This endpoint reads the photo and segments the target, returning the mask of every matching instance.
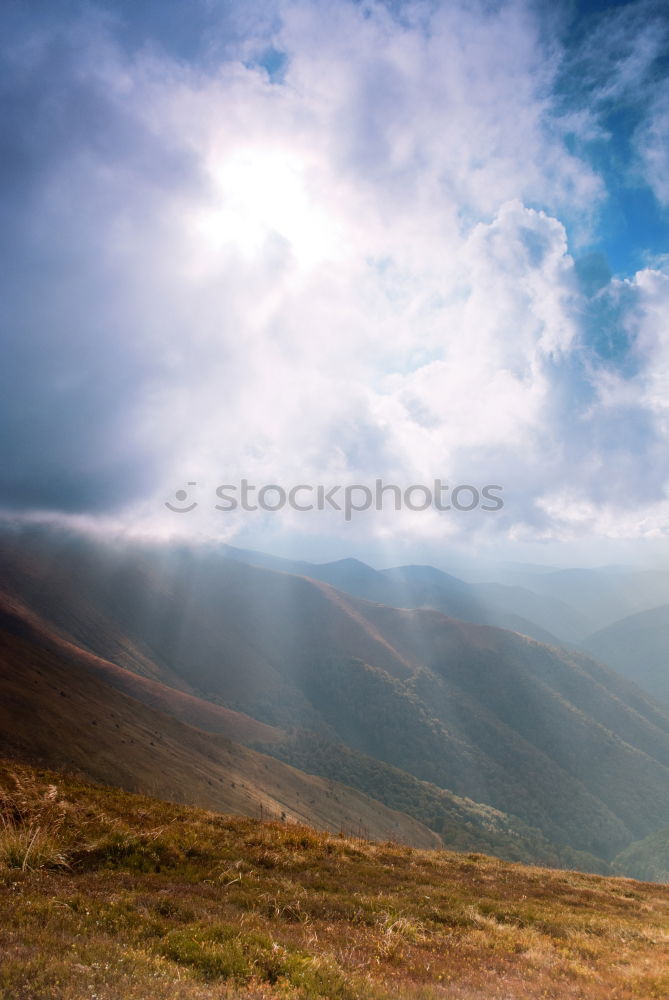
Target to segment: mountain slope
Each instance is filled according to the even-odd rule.
[[[365,829],[371,837],[393,838],[432,848],[441,841],[423,825],[335,782],[314,777],[220,737],[187,726],[116,691],[75,662],[3,629],[0,633],[0,753],[75,771],[94,779],[135,791],[150,792],[159,797],[247,815],[280,815],[335,831]]]
[[[220,734],[250,746],[312,775],[319,775],[355,788],[392,809],[412,817],[438,833],[444,844],[464,850],[480,850],[512,860],[551,865],[555,867],[575,865],[585,870],[606,871],[595,858],[555,849],[539,832],[528,827],[516,818],[419,781],[406,773],[343,747],[311,737],[306,733],[289,735],[249,717],[149,680],[110,663],[49,632],[39,618],[16,601],[0,595],[0,628],[6,635],[26,641],[28,646],[53,655],[71,666],[76,665],[112,687],[161,712],[211,733]],[[61,757],[53,757],[55,747],[51,744],[40,754],[45,761],[63,762]],[[92,772],[114,782],[114,771]],[[122,773],[117,780],[127,786],[128,773]],[[263,808],[266,814],[273,810],[263,798]],[[70,722],[67,717],[61,720],[70,732]],[[242,811],[249,812],[246,801],[241,803]],[[51,721],[50,730],[59,729],[58,724]],[[188,786],[184,793],[187,799],[192,792]],[[112,744],[121,737],[114,733]],[[65,743],[57,749],[62,755]],[[54,703],[62,709],[64,702]]]
[[[669,605],[663,605],[625,618],[589,636],[582,644],[583,649],[604,662],[653,696],[660,699],[669,705]]]
[[[306,729],[455,794],[491,806],[538,829],[553,842],[609,859],[631,842],[669,823],[669,717],[632,685],[585,656],[544,645],[514,633],[455,620],[431,610],[403,610],[359,600],[312,579],[245,565],[204,549],[111,546],[81,538],[36,537],[10,539],[2,548],[3,577],[22,600],[63,637],[137,672],[280,729]]]
[[[282,732],[251,717],[193,696],[113,664],[50,631],[46,622],[19,601],[0,592],[0,628],[13,635],[23,638],[45,650],[80,666],[114,688],[136,700],[190,725],[241,743],[262,742],[267,744],[283,737]]]
[[[669,829],[665,828],[656,832],[641,840],[631,844],[613,860],[612,867],[615,872],[645,881],[669,883]]]
[[[607,863],[587,853],[553,845],[536,829],[496,809],[453,794],[430,783],[417,779],[408,773],[342,744],[336,744],[313,733],[300,731],[255,747],[311,774],[335,778],[372,796],[390,807],[411,815],[439,833],[446,847],[467,851],[476,850],[510,860],[568,868],[604,874],[611,870]]]
[[[380,602],[399,607],[426,608],[441,611],[446,615],[474,623],[493,626],[519,632],[545,643],[557,645],[571,638],[574,626],[569,610],[553,600],[547,601],[539,595],[509,587],[465,582],[451,575],[429,566],[404,566],[393,569],[381,571],[381,575],[397,593],[394,599]]]

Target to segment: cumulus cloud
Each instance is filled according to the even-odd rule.
[[[2,239],[10,265],[3,279],[6,338],[1,409],[12,427],[0,466],[0,502],[5,508],[107,516],[161,530],[175,522],[162,503],[189,480],[206,489],[246,476],[259,482],[366,482],[381,477],[405,484],[433,479],[504,483],[508,501],[502,516],[463,523],[428,515],[360,520],[364,531],[455,532],[462,529],[545,537],[583,530],[630,531],[630,509],[663,504],[668,471],[661,443],[667,416],[663,401],[669,361],[663,324],[667,276],[659,269],[587,290],[571,255],[566,226],[593,225],[606,192],[593,166],[566,147],[564,111],[554,94],[563,56],[532,4],[389,5],[339,2],[253,4],[224,19],[211,4],[196,4],[198,31],[187,36],[128,7],[80,13],[68,22],[23,19],[5,44],[2,84],[6,147]],[[293,528],[338,533],[342,519],[293,516]],[[243,520],[229,516],[226,530],[232,536]],[[623,76],[639,71],[638,53]],[[205,530],[222,528],[212,514]]]

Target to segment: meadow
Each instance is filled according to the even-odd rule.
[[[669,995],[669,886],[512,864],[479,854],[423,850],[321,832],[299,824],[227,816],[155,800],[6,761],[0,768],[0,994],[3,1000],[165,1000],[316,998],[335,1000],[534,998],[612,1000],[659,1000]]]

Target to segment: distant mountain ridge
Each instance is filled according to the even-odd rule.
[[[669,603],[627,617],[589,636],[582,644],[583,650],[598,658],[643,689],[669,706]]]
[[[519,588],[508,588],[501,585],[470,584],[452,575],[430,566],[407,566],[384,570],[376,570],[357,559],[347,558],[323,564],[287,560],[226,546],[224,550],[228,558],[255,566],[301,575],[327,583],[353,596],[399,608],[432,608],[452,617],[481,624],[487,624],[520,632],[549,644],[560,644],[565,641],[535,621],[524,617],[515,610],[525,597]],[[569,635],[582,624],[574,625],[570,609],[534,596],[536,617],[540,620],[548,620]]]
[[[520,632],[547,644],[578,648],[593,633],[629,616],[669,602],[669,571],[636,569],[620,566],[593,568],[559,569],[548,567],[516,566],[488,569],[489,579],[481,578],[480,570],[472,582],[429,565],[407,565],[379,571],[353,557],[324,563],[297,561],[224,544],[220,549],[230,559],[261,567],[319,579],[355,596],[396,607],[431,608],[464,620]]]
[[[578,613],[581,624],[571,638],[572,642],[581,642],[594,632],[604,629],[625,617],[669,603],[669,571],[663,570],[613,566],[594,568],[578,568],[531,572],[519,570],[502,575],[504,584],[514,583],[530,590],[544,599],[560,601]]]

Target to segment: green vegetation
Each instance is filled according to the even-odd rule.
[[[669,829],[664,829],[630,845],[613,860],[612,867],[614,871],[646,881],[653,881],[669,883]]]
[[[484,852],[507,860],[608,874],[611,869],[607,862],[586,853],[552,845],[540,831],[492,807],[457,796],[428,782],[422,781],[399,769],[342,745],[334,743],[315,733],[296,731],[283,739],[264,744],[256,744],[256,748],[308,773],[338,780],[382,802],[388,807],[413,816],[440,835],[446,847],[458,850]]]
[[[609,1000],[659,1000],[669,993],[669,888],[616,879],[512,865],[477,854],[426,851],[329,835],[292,823],[263,823],[168,804],[8,763],[0,766],[1,807],[0,854],[0,996],[4,1000],[119,1000],[210,1000],[216,998],[331,1000],[438,1000],[482,1000],[489,997]],[[8,849],[21,833],[24,849],[39,829],[50,849],[35,851]]]

